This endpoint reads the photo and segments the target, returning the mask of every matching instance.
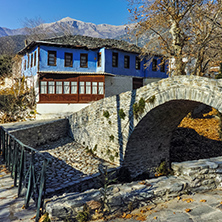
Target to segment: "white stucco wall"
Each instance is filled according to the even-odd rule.
[[[107,97],[119,94],[123,92],[129,91],[132,90],[132,77],[128,76],[105,76],[105,97]]]
[[[38,114],[36,115],[36,119],[45,119],[58,118],[67,116],[84,108],[89,105],[90,105],[90,103],[78,104],[53,104],[47,103],[49,104],[44,104],[38,103],[40,104],[37,104],[36,110]]]

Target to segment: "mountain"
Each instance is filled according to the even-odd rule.
[[[69,16],[58,21],[51,23],[44,23],[34,29],[36,29],[43,30],[48,32],[55,33],[60,33],[69,32],[69,34],[76,34],[89,36],[103,38],[114,38],[118,36],[126,34],[127,30],[125,25],[115,26],[116,25],[101,24],[97,25],[93,23],[85,22],[70,18]],[[10,29],[2,27],[0,27],[0,37],[6,36],[17,35],[28,35],[27,28],[15,29]]]
[[[106,24],[101,24],[97,25],[93,23],[81,21],[67,17],[58,21],[50,23],[44,23],[34,28],[30,29],[26,28],[16,29],[11,29],[0,27],[0,54],[4,54],[10,51],[10,53],[16,53],[20,50],[25,47],[24,41],[29,34],[39,34],[38,38],[45,38],[50,37],[67,34],[76,35],[81,35],[102,38],[106,38],[121,39],[126,40],[128,39],[124,37],[127,36],[127,28],[133,27],[130,25],[122,25],[118,26]]]
[[[0,37],[8,36],[17,35],[26,35],[27,33],[27,32],[26,28],[14,29],[10,29],[2,27],[0,27]]]

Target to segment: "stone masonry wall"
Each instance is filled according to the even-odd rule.
[[[59,119],[61,120],[57,120],[32,126],[32,127],[23,128],[18,130],[11,131],[10,133],[16,137],[19,140],[26,145],[30,146],[34,148],[37,146],[45,144],[49,142],[57,140],[60,138],[68,135],[68,127],[69,127],[67,119]]]
[[[176,77],[164,79],[158,82],[150,84],[133,91],[129,91],[116,96],[110,97],[104,99],[93,103],[89,106],[78,112],[68,117],[70,126],[70,134],[76,141],[92,150],[99,157],[119,165],[127,167],[130,171],[132,175],[136,176],[148,169],[152,173],[162,160],[168,160],[169,156],[169,140],[172,132],[187,113],[197,106],[201,103],[211,106],[222,112],[222,80],[216,80],[202,77],[192,76],[178,76]],[[145,107],[143,112],[136,119],[133,113],[133,105],[138,102],[142,97],[145,101]],[[123,111],[126,116],[122,119],[119,111]],[[104,112],[109,113],[109,117],[104,117]]]
[[[222,187],[222,157],[215,158],[205,159],[194,161],[189,161],[180,163],[172,162],[172,167],[174,171],[174,176],[164,177],[166,176],[159,177],[154,179],[150,179],[142,181],[136,181],[126,184],[122,184],[110,185],[107,193],[109,202],[111,208],[111,212],[118,212],[119,209],[125,212],[130,209],[128,207],[130,203],[132,208],[136,208],[155,203],[162,203],[183,194],[206,191],[209,190]],[[96,206],[92,211],[98,209],[101,196],[101,189],[93,189],[80,193],[76,193],[55,197],[46,205],[46,210],[49,214],[51,219],[54,221],[60,221],[68,216],[75,217],[79,211],[82,211],[84,204],[88,204],[89,206],[93,206],[92,203]]]

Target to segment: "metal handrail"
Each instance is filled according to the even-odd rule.
[[[35,221],[39,221],[40,213],[43,213],[44,203],[44,198],[46,187],[46,168],[51,160],[46,157],[39,151],[31,147],[24,144],[13,135],[8,132],[4,127],[0,126],[0,151],[6,164],[6,166],[11,173],[11,176],[14,180],[14,186],[17,187],[18,185],[18,197],[21,196],[22,188],[27,187],[25,198],[25,208],[28,208],[31,197],[35,200],[37,209]],[[39,162],[44,162],[41,165],[41,170],[39,171],[35,170],[35,166],[36,162],[34,160],[34,155],[41,155],[42,159],[43,160],[39,159]],[[29,162],[27,159],[29,154]],[[39,174],[39,176],[36,175]]]

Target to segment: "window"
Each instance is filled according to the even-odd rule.
[[[105,93],[104,88],[105,85],[103,76],[77,76],[79,77],[74,76],[70,78],[66,79],[68,77],[62,78],[58,78],[53,80],[50,75],[48,78],[44,76],[42,80],[40,78],[39,85],[40,94],[56,94],[65,94],[63,95],[72,94],[81,94],[94,95],[103,94]],[[54,97],[57,98],[59,97]]]
[[[71,53],[65,53],[65,65],[64,63],[65,67],[72,67],[73,65],[73,54]]]
[[[80,67],[83,68],[87,68],[88,66],[88,54],[80,54]]]
[[[99,52],[97,56],[98,58],[97,63],[97,67],[101,67],[101,52]]]
[[[99,82],[99,90],[98,94],[104,94],[104,83],[103,82]]]
[[[129,68],[130,66],[130,57],[128,56],[124,56],[124,68]]]
[[[91,82],[86,82],[86,94],[91,94]]]
[[[152,71],[157,71],[157,59],[153,59],[152,64]]]
[[[79,84],[79,94],[84,94],[85,92],[85,82],[80,81]]]
[[[31,54],[31,67],[33,67],[33,54]]]
[[[34,66],[36,66],[36,51],[34,54]]]
[[[56,94],[62,94],[63,90],[62,92],[63,86],[62,88],[62,83],[63,82],[60,81],[56,82]]]
[[[112,66],[114,67],[118,67],[118,53],[114,53],[113,51],[112,56]]]
[[[165,72],[165,62],[162,58],[160,64],[160,70],[161,72]]]
[[[92,94],[97,94],[97,82],[92,82]]]
[[[71,82],[71,94],[77,94],[77,82]]]
[[[51,66],[56,66],[56,51],[48,51],[48,65]]]
[[[43,94],[47,94],[47,81],[41,81],[40,84],[40,93]]]
[[[66,82],[65,80],[64,85],[64,94],[69,94],[70,92],[70,82]]]
[[[24,60],[24,70],[26,70],[26,60]]]
[[[48,94],[54,94],[55,92],[55,82],[53,81],[49,81],[48,84]]]
[[[140,59],[137,55],[136,59],[135,68],[138,70],[140,70]]]

